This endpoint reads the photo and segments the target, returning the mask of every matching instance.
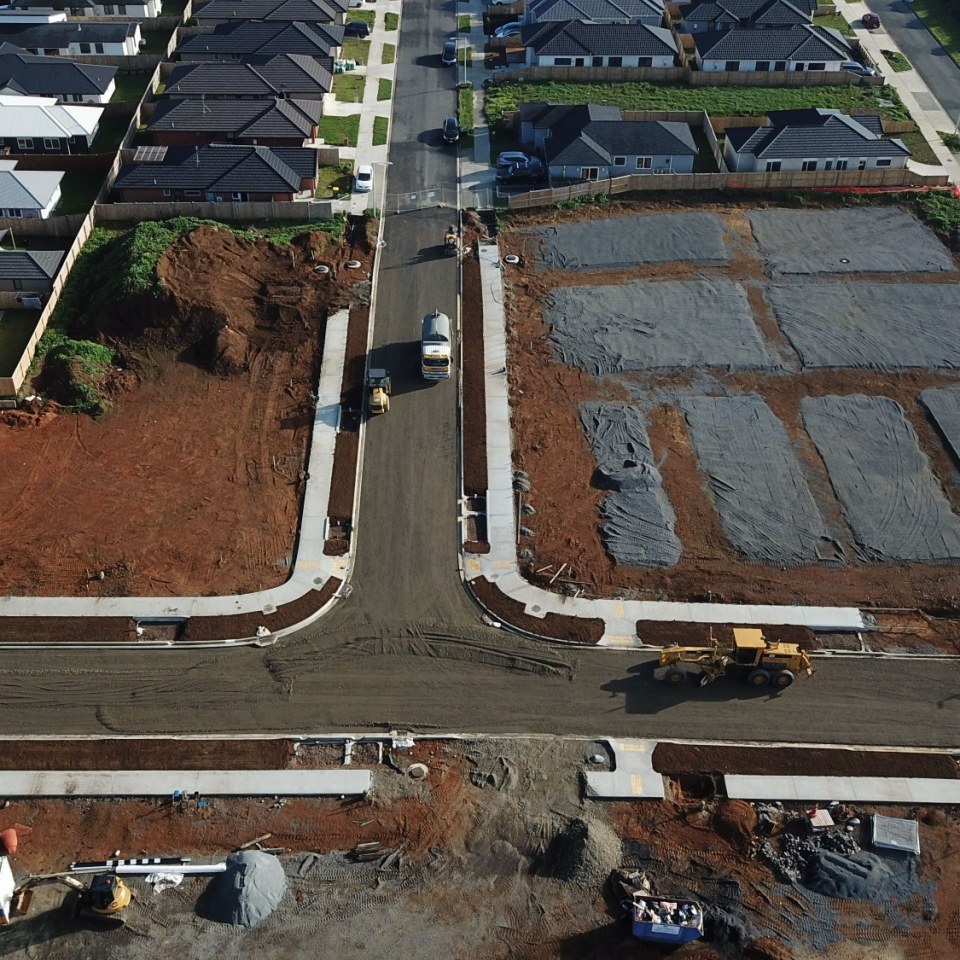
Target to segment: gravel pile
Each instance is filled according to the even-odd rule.
[[[601,884],[619,864],[622,856],[622,842],[611,826],[603,822],[587,818],[579,818],[571,821],[548,845],[539,871],[542,875],[568,883],[589,887]]]
[[[252,927],[269,917],[280,904],[287,886],[287,879],[282,866],[276,856],[258,851],[243,851],[227,857],[227,870],[212,879],[197,905],[198,914],[210,920],[235,926]]]
[[[862,851],[847,855],[820,849],[810,864],[806,885],[817,892],[832,898],[882,902],[891,900],[902,901],[917,892],[917,879],[914,861],[910,859],[898,860],[884,859],[873,853]]]

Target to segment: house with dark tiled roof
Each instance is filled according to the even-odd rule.
[[[732,171],[758,171],[763,172],[796,171],[867,170],[905,167],[911,152],[900,139],[884,139],[881,117],[877,116],[850,116],[833,109],[814,108],[805,110],[770,112],[765,125],[756,127],[732,127],[727,129],[724,154],[727,165]]]
[[[632,174],[692,173],[698,149],[688,124],[661,121],[624,120],[619,107],[593,104],[572,105],[526,104],[520,108],[521,139],[543,153],[552,180],[599,180]]]
[[[11,292],[34,297],[49,294],[52,290],[54,280],[66,255],[64,250],[5,250],[0,250],[0,292]]]
[[[131,56],[139,53],[142,39],[139,23],[58,21],[38,24],[0,23],[0,42],[12,43],[29,52],[41,55],[61,56],[100,55]]]
[[[813,23],[813,17],[817,7],[816,0],[694,0],[678,5],[681,16],[681,32],[688,33],[728,30],[738,27],[757,27],[761,28],[782,27]]]
[[[64,102],[82,102],[99,104],[108,103],[116,90],[115,77],[118,68],[85,64],[59,57],[37,56],[9,43],[1,43],[0,48],[0,94],[49,97],[56,98]]]
[[[1,159],[0,164],[0,217],[10,217],[30,219],[46,219],[53,213],[61,199],[61,182],[65,174],[61,171],[35,170],[18,170],[16,159]]]
[[[164,97],[157,102],[155,111],[147,124],[146,131],[154,144],[172,146],[223,142],[294,147],[316,140],[317,127],[322,114],[322,100],[271,99],[265,100],[240,99],[207,101],[198,99]]]
[[[800,25],[795,27],[762,29],[738,28],[694,34],[697,66],[704,71],[748,72],[753,71],[839,71],[843,62],[853,59],[854,52],[849,43],[838,31],[818,26]]]
[[[17,10],[51,10],[63,11],[72,18],[91,17],[122,16],[138,19],[154,18],[161,15],[161,0],[135,0],[131,2],[120,0],[115,4],[100,3],[95,0],[12,0],[11,8]]]
[[[212,202],[290,201],[312,197],[317,181],[317,154],[314,148],[213,144],[201,147],[145,148],[164,154],[157,161],[128,163],[121,168],[113,187],[119,200],[125,202],[203,201]]]
[[[293,22],[240,21],[216,26],[212,32],[194,35],[184,39],[175,50],[174,56],[181,61],[220,61],[253,62],[254,58],[268,59],[279,54],[295,54],[324,58],[336,58],[343,43],[344,27],[340,25]]]
[[[329,58],[321,59],[307,56],[282,54],[268,59],[262,63],[191,62],[175,64],[167,79],[164,94],[168,96],[213,99],[254,99],[267,97],[305,99],[319,99],[332,90],[333,61]]]
[[[531,0],[526,5],[521,21],[525,23],[541,23],[576,20],[597,23],[644,23],[654,26],[662,26],[665,10],[663,0]]]
[[[622,67],[673,67],[678,53],[677,42],[670,30],[641,23],[589,23],[574,20],[549,23],[524,25],[521,29],[520,40],[526,51],[526,64],[533,66]]]
[[[318,23],[342,23],[347,7],[346,0],[238,0],[209,0],[194,10],[193,17],[202,26],[213,25],[241,20]]]

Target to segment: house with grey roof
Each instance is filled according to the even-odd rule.
[[[259,63],[190,62],[175,64],[167,79],[164,95],[207,99],[257,99],[267,97],[321,100],[332,88],[332,58],[317,58],[300,55],[280,54]]]
[[[274,146],[301,146],[316,139],[318,123],[322,115],[322,100],[273,99],[265,100],[239,99],[206,101],[198,99],[164,97],[157,102],[155,110],[145,129],[154,144],[171,146],[225,142]]]
[[[729,170],[770,172],[787,171],[836,171],[904,168],[911,153],[901,140],[884,138],[881,118],[875,115],[863,116],[850,116],[833,109],[813,108],[804,110],[770,112],[764,126],[727,128],[724,155]]]
[[[90,150],[98,132],[100,119],[104,111],[103,107],[85,104],[61,104],[54,98],[0,95],[0,143],[11,153],[36,154],[82,153]]]
[[[272,201],[283,202],[311,198],[316,188],[317,174],[317,152],[314,148],[213,144],[202,147],[145,147],[155,159],[124,164],[112,186],[120,201],[149,203],[179,201],[234,202]]]
[[[92,18],[112,16],[125,16],[135,19],[155,18],[161,15],[162,0],[136,0],[129,2],[122,0],[115,4],[100,3],[95,0],[12,0],[11,8],[18,10],[52,10],[64,11],[72,18],[88,17]]]
[[[193,17],[202,26],[213,25],[243,20],[290,22],[299,21],[307,23],[342,23],[347,7],[347,0],[240,0],[209,0],[194,10]]]
[[[0,24],[0,42],[10,42],[29,52],[40,55],[73,56],[92,55],[131,56],[139,53],[142,40],[139,23],[59,21],[39,24]]]
[[[732,29],[694,34],[696,49],[696,64],[703,71],[747,72],[754,71],[840,71],[842,62],[853,59],[854,52],[848,41],[837,30],[804,24],[787,28],[754,29],[737,27]]]
[[[198,34],[185,38],[175,50],[174,56],[181,61],[221,61],[254,62],[255,58],[269,59],[278,54],[295,54],[324,58],[337,58],[344,36],[344,27],[340,25],[293,22],[238,21],[215,26],[212,32]]]
[[[817,5],[816,0],[692,0],[692,2],[678,4],[681,17],[681,32],[686,33],[696,33],[727,30],[739,27],[765,28],[812,24]]]
[[[521,21],[525,23],[541,23],[576,20],[597,23],[645,23],[655,27],[663,25],[665,10],[663,0],[531,0],[526,5]]]
[[[8,218],[45,219],[51,216],[61,198],[61,182],[65,174],[61,171],[33,170],[18,170],[16,159],[0,159],[0,217]]]
[[[66,255],[65,250],[0,250],[0,291],[17,294],[17,300],[21,297],[39,297],[49,294],[52,290],[54,280]]]
[[[60,57],[50,57],[31,54],[12,44],[2,43],[0,47],[0,95],[16,95],[50,97],[66,102],[102,104],[109,102],[116,89],[115,78],[118,68],[80,63]]]
[[[526,64],[533,66],[622,67],[674,67],[678,52],[677,41],[670,30],[641,23],[588,23],[572,20],[525,25],[521,28],[520,39],[525,49]]]
[[[620,107],[594,104],[569,105],[525,104],[520,109],[521,140],[543,153],[552,180],[599,180],[632,174],[692,173],[698,150],[688,124],[660,121],[624,120]]]

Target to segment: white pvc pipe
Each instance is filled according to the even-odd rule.
[[[146,866],[142,865],[124,865],[118,866],[109,871],[119,875],[146,875],[154,873],[161,873],[183,875],[196,875],[213,874],[225,872],[227,868],[227,863],[223,862],[218,864],[175,864]]]

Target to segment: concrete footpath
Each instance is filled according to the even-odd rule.
[[[331,577],[347,581],[353,556],[329,557],[323,553],[337,432],[339,423],[341,387],[345,357],[349,312],[342,310],[328,318],[317,395],[299,535],[291,575],[285,583],[272,589],[246,594],[217,597],[103,597],[93,598],[0,596],[0,616],[35,617],[120,617],[161,619],[229,615],[260,612],[268,614],[314,590],[320,590]]]
[[[645,646],[636,632],[636,621],[664,621],[743,624],[748,625],[802,625],[818,631],[861,631],[872,626],[857,608],[839,607],[745,605],[573,598],[556,594],[530,584],[520,573],[516,552],[517,537],[515,496],[513,486],[512,441],[507,375],[507,349],[504,310],[503,268],[495,242],[480,246],[479,255],[484,316],[484,348],[486,407],[486,436],[488,471],[486,514],[490,552],[485,555],[463,553],[464,576],[468,581],[484,576],[506,595],[523,605],[526,614],[543,619],[549,612],[566,616],[603,619],[606,627],[600,645],[630,647]]]

